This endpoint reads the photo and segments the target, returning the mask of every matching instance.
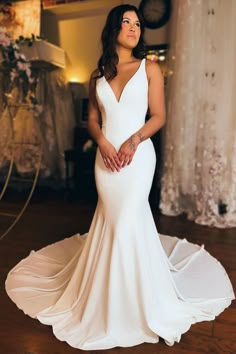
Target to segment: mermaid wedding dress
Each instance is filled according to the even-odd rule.
[[[6,290],[9,296],[23,312],[52,327],[55,335],[59,340],[67,342],[73,347],[85,350],[105,349],[117,346],[128,347],[144,342],[157,343],[161,336],[169,346],[180,340],[181,334],[187,331],[193,323],[211,320],[231,304],[234,294],[230,281],[222,265],[203,248],[174,237],[158,235],[150,209],[148,199],[155,166],[155,155],[152,143],[149,139],[139,145],[131,164],[118,172],[110,172],[105,167],[99,151],[97,152],[95,168],[96,183],[99,197],[97,206],[89,232],[85,235],[75,235],[37,251],[33,251],[9,272],[6,282]],[[148,87],[144,59],[138,69],[125,86],[119,100],[115,96],[109,84],[104,77],[97,80],[96,94],[102,117],[102,129],[105,135],[117,149],[132,134],[141,128],[144,123],[148,101],[147,97]]]

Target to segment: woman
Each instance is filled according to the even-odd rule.
[[[163,85],[163,79],[158,66],[140,58],[142,46],[143,25],[136,7],[128,5],[121,5],[111,10],[102,34],[103,52],[98,64],[98,68],[91,76],[90,91],[89,129],[98,146],[95,168],[96,182],[99,196],[97,207],[88,235],[84,237],[77,235],[54,244],[32,254],[15,267],[8,275],[6,288],[9,295],[24,312],[46,324],[52,325],[54,334],[61,340],[66,341],[73,347],[86,350],[103,349],[119,346],[132,346],[144,342],[157,343],[161,336],[167,344],[172,345],[180,340],[181,335],[195,322],[212,319],[231,303],[234,296],[231,284],[222,266],[201,247],[188,243],[184,240],[163,236],[159,240],[148,202],[148,198],[155,166],[155,153],[149,137],[164,125],[165,115]],[[151,114],[150,119],[145,124],[145,118],[148,106]],[[211,280],[211,289],[207,287]]]
[[[165,119],[165,112],[163,82],[163,78],[160,70],[158,66],[150,62],[144,63],[139,59],[143,54],[143,25],[137,12],[132,6],[125,6],[123,5],[113,9],[108,17],[107,22],[102,34],[103,52],[98,64],[98,69],[93,73],[90,84],[90,105],[89,126],[90,132],[98,144],[105,166],[112,171],[120,171],[120,169],[130,164],[139,144],[143,141],[147,139],[163,126]],[[105,92],[108,87],[114,97],[116,114],[120,115],[119,109],[116,109],[116,105],[122,105],[122,97],[125,93],[126,87],[132,85],[131,80],[135,80],[140,68],[141,71],[141,64],[146,66],[146,71],[148,84],[148,93],[144,89],[144,97],[142,94],[141,89],[147,82],[138,82],[138,87],[134,84],[133,98],[137,104],[138,92],[142,102],[140,115],[142,119],[134,122],[137,126],[137,131],[125,129],[123,125],[128,126],[126,119],[122,113],[121,137],[116,150],[115,148],[104,135],[100,128],[100,111],[96,97],[96,89],[97,77],[101,77],[105,79],[98,83],[103,88],[105,81]],[[147,124],[143,125],[148,103],[151,115]],[[127,139],[122,141],[124,133]],[[122,14],[126,8],[131,9]],[[117,131],[112,133],[118,135]],[[148,102],[144,100],[147,98]]]

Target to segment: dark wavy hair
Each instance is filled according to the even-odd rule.
[[[133,54],[136,58],[141,59],[144,57],[144,41],[143,37],[144,33],[144,23],[141,15],[136,7],[132,5],[126,4],[115,6],[109,13],[105,25],[103,29],[101,37],[102,47],[102,54],[97,64],[99,72],[98,78],[104,76],[104,71],[106,71],[107,79],[111,80],[117,75],[117,71],[116,66],[118,63],[118,56],[116,50],[117,38],[121,29],[123,14],[128,11],[132,11],[135,12],[140,22],[141,35],[139,41],[137,45],[133,50]]]

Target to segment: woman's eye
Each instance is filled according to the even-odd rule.
[[[131,25],[129,26],[134,26],[138,28],[140,28],[140,23],[139,22],[133,23],[131,23],[129,19],[123,19],[122,22],[124,24]]]

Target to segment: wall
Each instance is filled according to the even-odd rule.
[[[68,63],[67,64],[67,76],[70,81],[77,81],[81,83],[84,83],[88,81],[91,73],[96,67],[97,60],[100,54],[100,35],[105,22],[106,15],[98,15],[100,16],[95,16],[78,19],[59,21],[58,28],[60,42],[60,46],[66,50]]]
[[[66,68],[66,76],[69,81],[76,81],[85,85],[81,93],[82,96],[87,96],[87,90],[88,82],[91,72],[95,69],[100,53],[100,36],[107,15],[106,11],[104,14],[100,14],[95,16],[77,17],[66,19],[62,19],[56,14],[42,13],[41,30],[41,34],[51,42],[61,47],[65,50],[67,63]]]

